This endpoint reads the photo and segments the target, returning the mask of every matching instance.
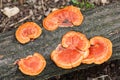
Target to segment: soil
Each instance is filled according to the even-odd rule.
[[[70,0],[59,0],[61,1],[57,0],[17,0],[19,1],[15,0],[3,0],[1,8],[1,10],[5,8],[5,7],[9,7],[11,8],[15,6],[19,8],[20,10],[20,12],[16,15],[9,18],[0,11],[0,32],[3,32],[8,31],[14,28],[17,28],[19,24],[20,24],[27,21],[33,21],[38,22],[36,21],[41,21],[42,17],[46,16],[54,9],[61,8],[59,7],[64,7],[65,5],[69,5]]]
[[[46,16],[53,10],[57,8],[60,8],[65,6],[68,5],[72,4],[71,1],[71,0],[0,0],[1,1],[2,1],[2,5],[0,5],[0,29],[0,33],[6,32],[17,28],[18,26],[19,25],[27,21],[36,21],[34,22],[42,21],[42,18]],[[47,80],[120,80],[120,60],[116,60],[114,61],[108,62],[101,65],[95,66],[87,69],[81,70],[79,70],[72,72],[71,73],[58,76],[55,76]],[[16,15],[9,18],[5,15],[3,14],[1,10],[5,8],[6,7],[13,7],[16,6],[20,9],[20,12]],[[106,4],[99,3],[93,2],[97,6],[102,6],[106,5]],[[109,2],[107,5],[114,3],[112,2],[116,2],[119,0],[108,0]],[[95,1],[95,0],[88,0],[91,1]],[[96,1],[100,1],[101,0],[97,0]]]

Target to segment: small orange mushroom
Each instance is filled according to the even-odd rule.
[[[46,62],[43,56],[38,53],[34,53],[33,55],[30,55],[25,58],[23,58],[18,61],[18,65],[21,72],[27,75],[34,76],[40,74],[44,69],[46,65]]]
[[[43,24],[44,28],[51,31],[55,30],[59,27],[72,27],[73,25],[77,26],[81,24],[83,20],[83,16],[79,9],[77,7],[73,6],[69,6],[65,7],[66,8],[56,10],[51,13],[43,20]]]
[[[97,64],[101,64],[108,60],[111,56],[112,54],[112,42],[108,39],[100,36],[97,36],[93,37],[91,40],[90,38],[90,43],[91,45],[89,49],[90,52],[87,58],[83,59],[83,61],[81,62],[88,64],[94,63]]]
[[[82,51],[86,51],[90,46],[90,42],[89,41],[85,35],[79,32],[71,31],[68,32],[63,36],[62,41],[62,46],[66,48],[66,47],[70,47],[78,49]]]
[[[35,23],[33,22],[27,22],[25,23],[20,26],[19,27],[16,32],[15,34],[16,38],[19,42],[23,44],[27,43],[31,40],[35,40],[34,39],[39,37],[41,35],[42,31],[41,27]]]

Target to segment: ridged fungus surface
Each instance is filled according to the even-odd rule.
[[[44,69],[46,65],[46,61],[42,55],[38,53],[34,53],[33,55],[30,55],[25,58],[23,58],[18,61],[18,65],[21,72],[27,75],[34,76],[40,74]]]
[[[28,43],[28,42],[37,38],[41,35],[42,31],[41,27],[35,23],[33,22],[27,22],[19,26],[17,30],[16,31],[15,35],[17,40],[21,43],[23,44]]]
[[[74,6],[66,6],[65,8],[59,9],[52,12],[43,20],[43,25],[46,30],[50,30],[51,31],[55,30],[59,27],[71,27],[80,25],[83,21],[83,16],[79,8]]]

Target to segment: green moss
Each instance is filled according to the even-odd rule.
[[[76,0],[72,0],[70,1],[74,4],[73,5],[80,7],[81,9],[85,9],[94,8],[95,7],[94,4],[93,4],[86,0],[80,0],[82,1]]]

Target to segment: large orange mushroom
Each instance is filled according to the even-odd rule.
[[[33,22],[27,22],[25,23],[21,25],[20,25],[15,34],[16,38],[20,43],[24,44],[29,42],[30,40],[34,40],[34,39],[39,37],[41,35],[42,31],[41,27],[35,23]]]
[[[59,45],[58,46],[51,54],[51,59],[55,62],[57,66],[65,69],[69,69],[79,66],[84,58],[86,58],[89,54],[89,49],[90,45],[89,41],[84,34],[80,33],[81,32],[70,31],[68,32],[64,35],[63,35],[61,44]]]
[[[95,63],[96,64],[101,64],[110,59],[110,58],[112,54],[112,42],[108,39],[101,36],[96,36],[90,39],[90,41],[87,39],[85,35],[79,32],[74,31],[70,31],[68,32],[64,35],[63,35],[61,44],[59,44],[57,48],[51,53],[51,58],[55,63],[58,67],[60,67],[64,69],[70,69],[78,66],[82,63],[89,64]]]
[[[94,63],[97,64],[101,64],[108,60],[111,56],[112,54],[112,42],[108,39],[100,36],[97,36],[93,37],[91,40],[90,38],[90,43],[91,45],[89,49],[89,53],[90,52],[87,58],[83,59],[83,61],[81,62],[88,64]]]
[[[43,25],[46,30],[50,30],[51,31],[55,30],[59,27],[68,27],[77,26],[81,24],[83,20],[83,16],[79,9],[80,8],[78,8],[74,6],[68,6],[62,9],[59,9],[52,12],[43,20]]]
[[[46,65],[46,62],[43,56],[38,53],[34,53],[33,55],[30,55],[25,58],[23,58],[18,61],[18,65],[21,72],[27,75],[34,76],[40,74],[44,69]]]
[[[60,67],[64,69],[70,69],[76,67],[80,65],[83,59],[83,52],[80,51],[76,49],[66,48],[61,47],[63,46],[58,46],[57,49],[54,50],[51,54],[51,58],[55,63],[58,67]]]

